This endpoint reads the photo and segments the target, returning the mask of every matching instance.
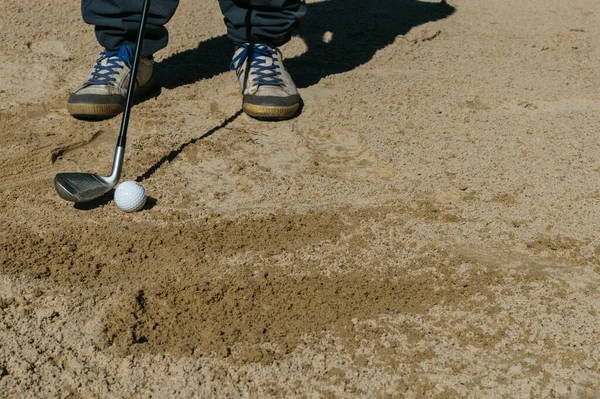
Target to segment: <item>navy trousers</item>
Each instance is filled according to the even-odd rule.
[[[266,43],[273,46],[280,46],[290,40],[293,31],[303,19],[306,12],[305,0],[218,0],[223,14],[229,38],[234,41],[239,42]],[[95,31],[98,42],[106,49],[114,50],[123,44],[134,45],[136,38],[143,0],[82,0],[81,4],[83,20],[87,23],[95,26]],[[150,12],[142,52],[143,56],[150,56],[168,44],[168,33],[164,25],[171,19],[178,5],[179,0],[151,0]]]

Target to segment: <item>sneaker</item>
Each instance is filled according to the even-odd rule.
[[[243,93],[243,111],[250,116],[262,120],[282,120],[294,117],[298,111],[301,100],[295,85],[282,63],[282,55],[279,49],[270,47],[264,44],[236,43],[236,49],[229,68],[235,70]]]
[[[133,61],[133,53],[131,47],[123,44],[117,51],[103,51],[97,60],[86,82],[74,90],[69,97],[67,107],[70,114],[77,118],[88,119],[106,119],[117,115],[123,111],[125,104],[131,69]],[[153,60],[141,56],[139,64],[136,82],[137,86],[135,91],[136,95],[147,93],[152,86]]]

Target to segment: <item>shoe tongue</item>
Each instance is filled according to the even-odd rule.
[[[274,61],[272,51],[270,48],[265,45],[259,45],[255,47],[255,51],[258,53],[256,59],[257,57],[257,61],[264,66],[269,67],[273,65]]]
[[[131,48],[127,45],[123,45],[117,50],[111,51],[107,51],[105,57],[100,61],[100,65],[105,66],[109,65],[109,61],[114,63],[114,57],[118,58],[118,61],[125,63],[126,66],[130,68],[133,60],[133,54]]]
[[[264,62],[265,66],[272,66],[274,64],[273,59],[272,57],[264,57]]]
[[[108,56],[110,57],[106,57],[101,60],[99,64],[102,66],[106,66],[110,64],[109,63],[110,58],[115,57],[113,56]]]

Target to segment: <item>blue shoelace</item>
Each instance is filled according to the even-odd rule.
[[[242,47],[243,49],[238,55],[233,58],[230,64],[230,70],[236,70],[239,75],[245,62],[249,62],[249,66],[255,76],[255,84],[259,86],[263,85],[272,86],[284,86],[278,66],[275,62],[278,55],[276,50],[270,49],[267,45],[263,44],[235,43],[237,47]],[[266,58],[272,59],[272,64],[267,66]]]
[[[123,66],[118,62],[122,62],[131,69],[131,63],[133,59],[133,53],[131,47],[127,45],[122,45],[118,50],[110,51],[106,50],[101,53],[99,58],[96,60],[96,64],[92,73],[86,84],[91,85],[113,85],[113,83],[116,79],[112,76],[116,74]],[[106,65],[101,65],[101,61],[108,59]]]

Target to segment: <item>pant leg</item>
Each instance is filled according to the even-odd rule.
[[[218,0],[220,5],[228,32],[228,36],[231,40],[239,42],[265,43],[275,46],[280,46],[290,40],[293,31],[302,21],[306,12],[306,6],[303,0]]]
[[[87,23],[95,26],[95,32],[98,42],[107,49],[116,50],[121,44],[128,44],[134,46],[137,36],[143,4],[143,0],[81,0],[82,19]],[[168,39],[168,32],[164,26],[173,15],[178,5],[178,0],[151,0],[146,32],[142,50],[142,56],[150,56],[167,45]]]

